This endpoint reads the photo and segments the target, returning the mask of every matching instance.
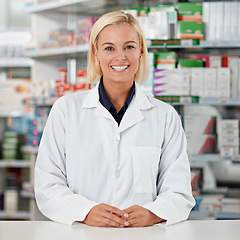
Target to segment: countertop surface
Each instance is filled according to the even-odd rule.
[[[90,227],[83,224],[77,223],[70,226],[50,221],[0,221],[0,240],[76,240],[129,240],[127,239],[146,240],[240,240],[240,220],[191,220],[169,226],[161,225],[156,225],[151,227],[139,228],[110,228]]]

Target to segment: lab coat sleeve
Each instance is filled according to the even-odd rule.
[[[80,195],[73,192],[68,186],[66,173],[65,146],[65,107],[63,99],[59,99],[53,106],[48,118],[41,141],[35,167],[35,196],[40,211],[48,218],[54,221],[64,223],[69,225],[77,221],[82,221],[86,216],[93,206],[98,204],[89,200]]]
[[[182,127],[181,121],[176,111],[172,107],[166,115],[164,137],[160,159],[157,187],[158,195],[155,201],[142,206],[161,218],[166,220],[166,225],[174,224],[187,219],[191,210],[195,204],[195,201],[192,195],[191,182],[191,175],[189,162],[187,152],[187,148],[186,137]]]

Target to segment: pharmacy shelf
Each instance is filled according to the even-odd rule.
[[[15,117],[19,117],[24,116],[24,112],[19,110],[14,110],[16,111],[8,111],[0,112],[0,118]]]
[[[240,48],[240,41],[201,41],[200,43],[200,47],[205,48]]]
[[[216,162],[220,161],[219,154],[204,154],[200,155],[190,155],[189,158],[191,162],[199,162],[197,161],[206,162]]]
[[[25,145],[27,146],[22,146],[21,149],[23,152],[28,152],[33,154],[37,154],[38,152],[38,147],[31,146]]]
[[[32,5],[26,5],[25,10],[26,12],[30,14],[37,13],[42,13],[52,11],[58,12],[56,11],[70,13],[82,12],[86,12],[86,8],[88,11],[92,9],[94,9],[94,11],[98,10],[102,11],[101,10],[107,6],[113,6],[114,1],[110,1],[100,0],[97,1],[93,0],[64,0],[58,1],[60,0],[56,0],[52,1],[48,1]]]
[[[59,97],[51,97],[47,98],[41,97],[33,97],[30,99],[26,100],[25,104],[29,106],[38,107],[51,107],[58,98]]]
[[[58,1],[60,0],[57,0],[53,1],[49,1],[41,3],[36,4],[31,6],[27,6],[25,7],[25,11],[28,13],[38,13],[46,11],[53,10],[68,6],[74,5],[76,4],[90,2],[89,0],[66,0]]]
[[[4,160],[0,159],[0,168],[30,168],[31,166],[31,162],[26,160]]]
[[[236,106],[240,106],[240,99],[233,99],[229,98],[231,99],[224,98],[226,99],[220,98],[199,98],[199,103],[197,104],[202,105],[223,105]]]
[[[161,45],[151,45],[147,40],[149,50],[150,49],[159,49],[170,48],[168,49],[180,48],[184,49],[189,48],[195,48],[199,49],[204,48],[228,48],[226,49],[233,48],[240,48],[240,41],[200,41],[200,44],[198,45],[193,45],[191,39],[181,39],[182,44],[178,45],[165,44]]]
[[[240,106],[240,99],[216,98],[205,98],[199,97],[199,98],[198,102],[191,102],[190,100],[188,101],[175,102],[171,102],[172,105],[213,105],[220,106],[218,105],[231,106]],[[187,99],[187,96],[184,98]]]
[[[76,55],[80,53],[85,54],[87,54],[89,47],[89,45],[88,44],[84,44],[82,45],[75,46],[63,47],[50,48],[44,49],[40,49],[35,51],[31,51],[33,50],[27,52],[27,56],[33,58],[43,58],[62,57],[66,57],[73,54]]]
[[[33,64],[33,60],[29,58],[1,58],[0,61],[0,68],[4,68],[21,67],[31,67]]]
[[[20,211],[12,213],[8,213],[3,211],[0,211],[0,219],[30,219],[30,212],[24,211]]]

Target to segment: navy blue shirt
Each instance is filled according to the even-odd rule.
[[[110,100],[107,95],[104,89],[103,83],[103,79],[101,76],[99,87],[99,99],[101,103],[111,114],[114,118],[118,124],[119,125],[123,117],[123,116],[127,109],[135,93],[135,85],[134,83],[131,89],[130,93],[124,105],[120,110],[118,113],[115,107]]]

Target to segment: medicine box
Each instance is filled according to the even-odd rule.
[[[212,134],[216,134],[216,117],[212,116],[203,116],[189,115],[185,115],[184,118],[184,127],[186,135],[197,135]]]
[[[180,58],[178,61],[178,68],[186,67],[190,68],[191,67],[204,67],[204,60],[200,59],[192,59]]]
[[[214,153],[216,149],[216,135],[187,135],[187,142],[188,148],[187,146],[188,152],[188,153],[194,155],[192,154],[200,155],[198,154]]]
[[[201,42],[204,38],[204,26],[202,22],[195,22],[181,21],[179,22],[178,23],[178,38],[185,39],[185,38],[189,39],[196,38],[200,40]]]
[[[179,2],[177,6],[178,12],[178,20],[181,21],[202,21],[202,3],[200,2],[195,2],[197,3],[191,2]]]

